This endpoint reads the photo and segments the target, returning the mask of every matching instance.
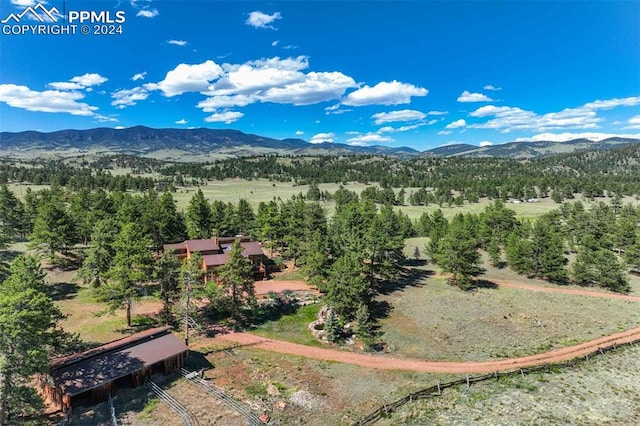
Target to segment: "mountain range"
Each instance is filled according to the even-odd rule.
[[[601,150],[634,143],[640,143],[640,139],[632,139],[615,137],[599,141],[577,139],[564,142],[541,141],[531,142],[513,142],[497,145],[481,147],[467,144],[448,145],[421,152],[407,147],[365,146],[354,146],[337,143],[325,143],[313,144],[300,139],[276,139],[225,129],[159,129],[138,126],[124,129],[100,128],[81,130],[65,130],[47,133],[33,131],[0,133],[0,155],[10,157],[65,157],[89,154],[129,154],[165,160],[188,161],[202,161],[225,157],[272,154],[287,155],[340,155],[369,154],[395,156],[416,156],[420,155],[449,156],[498,157],[524,159],[587,150]]]

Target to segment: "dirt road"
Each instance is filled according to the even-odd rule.
[[[307,283],[303,281],[291,280],[269,280],[265,281],[255,281],[255,295],[266,295],[270,292],[281,293],[286,290],[297,291],[303,291],[319,295],[318,289],[313,288]]]
[[[241,344],[249,344],[254,347],[275,352],[305,357],[313,359],[346,363],[369,368],[388,370],[401,370],[421,372],[454,373],[488,373],[560,362],[583,356],[613,344],[619,344],[640,341],[640,327],[589,341],[581,344],[523,357],[481,362],[462,362],[432,361],[389,357],[384,355],[370,355],[327,348],[320,348],[265,338],[247,333],[232,333],[220,335],[214,339]],[[527,284],[498,281],[493,281],[499,286],[529,290],[583,296],[619,299],[640,302],[640,297],[570,288],[546,287]]]

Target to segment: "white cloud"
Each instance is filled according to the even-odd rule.
[[[372,115],[371,118],[375,120],[375,124],[379,125],[392,122],[417,121],[422,120],[427,117],[425,113],[416,110],[412,110],[406,109],[404,110],[399,110],[387,112],[383,112],[377,113]]]
[[[337,115],[352,111],[352,109],[340,109],[341,105],[342,104],[338,103],[324,108],[325,112],[325,114],[330,115]]]
[[[112,93],[111,96],[114,99],[111,103],[112,106],[122,109],[127,106],[131,106],[135,105],[139,101],[145,100],[149,97],[149,92],[145,88],[141,87],[134,87],[136,88],[118,90]]]
[[[402,83],[395,80],[389,82],[381,82],[372,87],[366,85],[353,92],[349,93],[341,103],[351,106],[378,105],[394,105],[410,103],[411,97],[424,96],[428,95],[428,90],[406,83]]]
[[[139,10],[137,14],[135,15],[138,17],[153,18],[159,15],[159,11],[158,10],[154,8],[155,9],[145,9]]]
[[[69,82],[52,82],[47,84],[47,86],[56,90],[79,90],[84,88],[85,87],[77,83]]]
[[[371,143],[378,143],[393,142],[394,140],[393,138],[381,135],[377,133],[368,133],[368,134],[356,136],[352,138],[347,139],[348,145],[359,146],[364,146]]]
[[[271,45],[272,47],[276,47],[279,43],[279,40],[276,40],[272,42]]]
[[[226,124],[230,124],[238,120],[244,116],[244,114],[240,112],[232,111],[225,111],[223,112],[215,113],[205,118],[204,121],[209,122],[223,122]]]
[[[272,87],[257,96],[258,99],[263,102],[269,102],[299,105],[308,105],[338,99],[343,95],[347,88],[355,87],[356,83],[352,78],[340,72],[309,72],[303,81],[288,84],[283,87]]]
[[[480,147],[484,147],[491,146],[494,144],[490,141],[481,141],[479,144]]]
[[[625,128],[631,128],[635,129],[636,128],[640,128],[640,115],[636,115],[628,120],[628,123],[630,125]]]
[[[27,86],[11,84],[0,84],[0,102],[4,102],[8,105],[12,107],[24,109],[30,111],[56,113],[61,112],[81,116],[98,116],[95,112],[99,108],[79,101],[84,98],[84,94],[76,91],[70,91],[48,90],[40,92],[29,89]]]
[[[96,73],[88,73],[83,75],[74,77],[66,82],[54,82],[48,83],[48,86],[54,89],[59,90],[76,90],[87,89],[87,91],[91,91],[91,86],[96,86],[108,81],[108,79]]]
[[[85,87],[96,86],[94,85],[99,85],[107,81],[108,79],[96,73],[88,73],[81,76],[77,76],[73,77],[70,81],[81,85]]]
[[[449,113],[446,111],[437,111],[433,110],[435,111],[430,111],[426,114],[429,115],[434,115],[438,116],[441,115],[445,115]]]
[[[492,85],[486,85],[485,87],[484,85],[484,90],[495,91],[503,90],[502,89],[502,87],[496,87]]]
[[[126,128],[125,126],[115,126],[114,129],[117,130],[122,130]]]
[[[304,132],[299,130],[298,129],[295,133],[296,136],[300,136],[304,134]]]
[[[300,46],[294,45],[288,44],[290,45],[286,45],[282,46],[282,49],[289,50],[294,50],[300,48],[298,47]]]
[[[212,60],[208,60],[200,64],[180,64],[175,68],[167,73],[164,79],[157,83],[151,83],[144,86],[148,90],[160,89],[166,97],[170,97],[182,94],[186,92],[201,92],[207,90],[211,81],[217,79],[223,72],[222,68]]]
[[[607,100],[598,100],[585,104],[582,108],[589,109],[611,109],[616,107],[625,106],[633,106],[640,105],[640,96],[634,96],[636,97],[621,98],[615,98]]]
[[[640,134],[615,134],[596,132],[586,132],[576,133],[567,132],[558,134],[550,133],[544,133],[535,135],[531,137],[522,137],[516,138],[515,142],[530,142],[541,141],[564,142],[571,140],[584,138],[593,141],[599,141],[610,138],[615,137],[636,139],[640,139]]]
[[[281,87],[291,83],[301,82],[305,80],[305,75],[299,71],[308,67],[308,59],[302,55],[296,58],[281,59],[278,57],[249,62],[241,65],[233,65],[225,64],[224,66],[227,73],[205,93],[211,95],[226,95],[242,93],[254,93],[263,91],[275,87]]]
[[[188,42],[184,40],[179,40],[171,39],[166,41],[166,43],[173,45],[182,46],[186,46],[189,44]]]
[[[36,4],[36,1],[34,0],[11,0],[11,4],[13,4],[17,6],[25,7],[32,6]]]
[[[403,132],[416,129],[423,126],[431,124],[426,122],[421,122],[415,124],[403,126],[396,128],[390,126],[386,126],[379,129],[378,129],[377,133],[379,134],[386,133],[392,133]]]
[[[313,136],[312,137],[309,142],[313,144],[326,143],[333,143],[335,139],[335,133],[329,132],[331,133],[319,133]]]
[[[488,105],[468,114],[473,117],[495,117],[484,123],[469,125],[473,128],[486,128],[498,130],[504,133],[508,133],[515,130],[525,130],[544,131],[553,129],[568,128],[572,128],[587,129],[596,128],[601,119],[597,117],[595,111],[582,108],[568,109],[558,112],[554,112],[541,115],[515,107],[496,107],[492,105]]]
[[[308,56],[300,55],[296,57],[281,58],[277,56],[272,58],[264,58],[257,60],[247,62],[246,64],[252,66],[260,68],[273,68],[287,70],[297,71],[309,68]]]
[[[210,97],[198,103],[196,107],[202,108],[204,112],[213,112],[220,108],[240,107],[248,105],[256,101],[255,97],[250,95],[225,95]]]
[[[185,119],[181,119],[176,121],[175,120],[175,124],[182,125],[186,124],[189,122]]]
[[[446,128],[449,129],[454,129],[464,127],[467,125],[466,121],[463,119],[459,119],[446,125]]]
[[[264,13],[260,11],[254,11],[249,14],[246,24],[251,26],[255,28],[262,28],[277,29],[271,25],[275,20],[283,18],[279,12],[275,12],[270,15]]]
[[[563,129],[596,129],[602,120],[597,115],[597,110],[606,110],[623,106],[633,106],[640,105],[640,95],[639,97],[617,98],[593,101],[576,108],[567,108],[558,112],[552,112],[540,115],[534,112],[507,106],[497,107],[492,105],[482,106],[468,115],[475,117],[492,117],[489,121],[468,126],[474,128],[486,128],[498,130],[504,133],[508,133],[515,130],[531,130],[543,133],[550,130]]]
[[[458,103],[459,102],[490,102],[494,100],[485,95],[480,93],[472,93],[466,90],[457,98]]]
[[[133,81],[142,80],[146,77],[147,73],[148,72],[141,72],[143,73],[138,73],[133,76],[132,76],[131,80]]]

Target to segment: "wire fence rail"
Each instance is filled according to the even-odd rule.
[[[497,380],[501,377],[510,377],[520,375],[523,377],[528,374],[535,373],[549,373],[556,369],[572,367],[587,360],[591,357],[604,354],[605,352],[616,350],[622,346],[633,346],[640,341],[640,338],[627,343],[618,344],[614,343],[605,347],[601,347],[583,356],[567,361],[522,368],[507,371],[497,372],[476,376],[468,376],[457,380],[444,383],[439,382],[435,385],[418,391],[410,393],[404,397],[389,403],[383,405],[365,417],[351,424],[354,426],[363,426],[372,425],[384,417],[388,417],[392,413],[405,404],[420,400],[441,396],[444,390],[453,387],[463,385],[471,386],[472,384],[493,379]]]
[[[166,404],[176,413],[180,416],[183,422],[184,426],[192,426],[190,425],[198,426],[199,424],[198,420],[179,402],[174,398],[166,392],[159,386],[151,380],[147,380],[144,385],[155,395],[162,401]]]
[[[253,426],[258,426],[263,424],[255,413],[253,413],[249,407],[229,395],[219,388],[211,384],[200,377],[198,372],[192,372],[183,368],[182,367],[181,373],[188,381],[201,388],[202,390],[220,400],[227,405],[227,406],[241,415],[246,419],[248,425]]]

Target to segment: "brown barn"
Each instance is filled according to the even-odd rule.
[[[264,261],[266,257],[260,243],[253,241],[248,237],[244,236],[237,237],[221,237],[210,239],[187,240],[181,243],[164,245],[164,251],[172,250],[181,259],[189,259],[193,253],[199,253],[203,258],[202,271],[205,272],[205,281],[217,281],[216,276],[216,269],[225,264],[227,259],[229,250],[235,241],[239,240],[243,250],[242,254],[250,260],[253,266],[255,278],[264,279],[267,277],[266,267]]]
[[[46,397],[65,411],[72,407],[86,403],[91,404],[104,401],[119,387],[137,387],[143,385],[146,378],[157,372],[165,374],[173,373],[182,367],[189,348],[169,331],[169,327],[161,327],[140,332],[87,351],[62,358],[54,359],[51,363],[49,375],[40,377],[41,388]]]

